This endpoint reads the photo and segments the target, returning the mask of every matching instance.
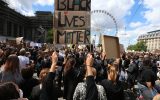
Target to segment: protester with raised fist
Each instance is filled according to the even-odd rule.
[[[52,60],[52,64],[48,74],[44,80],[42,84],[42,88],[40,96],[40,99],[38,100],[58,100],[57,93],[56,95],[55,81],[54,80],[55,76],[55,72],[57,68],[58,57],[56,52],[53,52],[52,57],[51,55]]]
[[[74,93],[73,98],[73,100],[85,100],[86,96],[86,91],[87,87],[88,87],[86,81],[88,81],[89,83],[88,86],[89,84],[89,86],[93,83],[94,86],[95,86],[94,83],[96,83],[92,80],[90,81],[89,78],[89,77],[93,77],[93,75],[95,79],[96,77],[96,70],[93,66],[92,68],[93,64],[93,58],[91,54],[91,57],[89,53],[87,56],[86,63],[86,71],[85,75],[84,82],[80,82],[77,86]],[[106,95],[104,88],[100,85],[96,85],[97,88],[97,90],[96,91],[98,90],[98,100],[107,100]],[[89,96],[88,99],[92,98],[92,97],[88,95]],[[90,90],[88,90],[88,94],[90,94],[89,92]],[[93,88],[95,88],[96,89],[95,87],[92,87]],[[88,88],[89,89],[90,89],[90,87]],[[92,82],[91,84],[90,82],[91,82]],[[94,93],[93,95],[95,95]],[[87,80],[86,79],[87,77]]]
[[[86,85],[87,83],[86,92],[86,100],[98,100],[98,92],[94,78],[93,72],[92,69],[94,58],[93,59],[93,54],[89,53],[88,52],[87,57],[85,62],[86,66],[86,70],[87,68],[86,73],[88,73],[86,79]]]

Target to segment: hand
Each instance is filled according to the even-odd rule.
[[[87,55],[86,62],[87,69],[86,73],[87,71],[87,76],[93,75],[92,69],[93,63],[94,60],[92,55],[90,54],[92,53],[88,53]]]
[[[104,52],[102,52],[102,60],[104,60],[106,56],[106,53]]]
[[[65,57],[63,63],[65,65],[67,61],[67,57]]]
[[[52,64],[56,65],[58,61],[58,57],[57,52],[53,52],[51,57],[52,59]]]
[[[120,58],[116,58],[116,61],[115,62],[119,64],[120,62]]]
[[[51,55],[52,60],[52,64],[49,72],[55,72],[57,68],[56,63],[57,65],[58,60],[58,56],[56,52],[53,52],[52,57]]]
[[[93,66],[93,61],[94,61],[93,57],[89,52],[87,55],[86,62],[86,66],[91,66],[89,67]]]

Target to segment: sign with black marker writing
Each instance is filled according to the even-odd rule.
[[[89,44],[90,42],[90,14],[91,0],[55,0],[55,4],[54,19],[54,27],[56,30],[55,42],[58,44]]]
[[[90,11],[91,9],[91,0],[55,0],[55,10],[62,11]]]
[[[56,43],[61,44],[89,44],[90,40],[90,30],[88,29],[89,30],[85,29],[87,30],[57,30],[57,32]]]
[[[55,28],[58,29],[76,29],[74,30],[81,29],[90,28],[90,13],[85,11],[80,11],[82,12],[76,11],[55,11],[55,21],[54,25],[55,23]]]

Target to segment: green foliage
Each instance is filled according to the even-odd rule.
[[[135,50],[135,45],[129,45],[127,48],[127,50]]]
[[[46,42],[49,43],[53,43],[53,31],[54,33],[53,29],[49,29],[51,30],[48,30],[46,38]]]
[[[137,42],[135,45],[132,45],[128,46],[127,50],[142,51],[146,51],[147,49],[146,43],[143,41],[139,41],[141,42]]]

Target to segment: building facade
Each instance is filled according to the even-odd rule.
[[[39,42],[46,42],[46,37],[48,30],[52,29],[53,27],[53,14],[51,12],[43,11],[38,11],[34,14],[37,16],[28,17],[30,21],[30,25],[32,37],[34,41]]]
[[[156,30],[156,31],[147,32],[147,34],[144,34],[138,37],[138,42],[141,41],[147,42],[146,43],[148,52],[149,51],[160,50],[160,30]]]
[[[1,0],[0,1],[0,37],[13,38],[20,37],[24,37],[25,40],[28,40],[36,42],[45,42],[46,38],[46,35],[48,30],[53,28],[53,14],[51,12],[41,11],[37,11],[34,16],[28,17],[30,16],[25,16],[17,12],[13,9],[9,8],[7,3]]]

